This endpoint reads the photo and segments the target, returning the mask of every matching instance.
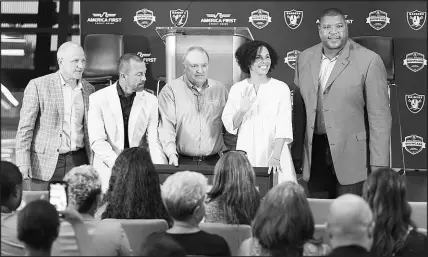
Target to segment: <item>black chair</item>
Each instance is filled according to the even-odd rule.
[[[360,36],[352,38],[355,42],[373,51],[379,55],[383,61],[386,69],[388,86],[389,86],[388,92],[390,96],[390,103],[391,101],[391,94],[390,92],[391,88],[395,88],[395,96],[396,114],[397,120],[399,124],[399,144],[401,145],[402,139],[403,141],[402,128],[400,114],[398,95],[398,87],[395,83],[395,73],[394,50],[394,42],[392,37],[376,36]],[[401,174],[405,175],[406,170],[404,158],[404,150],[402,146],[401,149],[402,164],[403,168],[400,172]]]
[[[357,37],[353,37],[352,40],[361,45],[373,51],[379,55],[383,61],[386,69],[388,82],[391,86],[394,82],[395,76],[394,49],[393,37],[374,36],[361,36]]]
[[[96,90],[112,84],[118,79],[117,70],[117,61],[124,53],[123,35],[105,34],[88,34],[84,40],[84,48],[86,56],[86,67],[83,76],[84,79],[93,84]]]

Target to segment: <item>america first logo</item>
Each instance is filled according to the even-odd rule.
[[[92,13],[92,17],[89,17],[87,20],[88,23],[103,24],[111,24],[120,23],[122,19],[123,18],[115,17],[118,15],[115,13],[101,12],[103,13]]]
[[[404,141],[402,143],[402,147],[404,147],[406,151],[413,155],[415,155],[419,153],[425,148],[426,148],[426,143],[424,142],[422,137],[415,135],[409,135],[411,136],[406,136]]]
[[[303,11],[298,11],[293,9],[290,11],[284,11],[284,19],[286,24],[290,29],[294,29],[298,28],[301,24],[303,19]]]
[[[417,30],[421,29],[424,25],[426,20],[426,16],[427,12],[420,12],[422,11],[414,10],[416,11],[408,12],[407,11],[407,16],[406,14],[408,24],[413,30]]]
[[[221,25],[228,26],[228,25],[236,23],[237,18],[231,18],[231,14],[222,13],[218,12],[219,13],[209,13],[205,14],[206,16],[206,18],[202,18],[200,23],[204,23],[212,26],[217,25]]]
[[[403,65],[404,65],[410,70],[414,72],[418,72],[419,71],[426,65],[427,65],[427,60],[425,59],[423,54],[417,52],[414,52],[407,54],[404,60],[403,61]]]
[[[380,30],[384,28],[388,24],[390,23],[390,18],[388,17],[386,12],[380,10],[377,10],[370,12],[368,17],[366,19],[366,23],[368,23],[372,28],[376,30]]]
[[[156,18],[154,15],[153,11],[145,8],[136,12],[136,14],[134,17],[134,22],[135,22],[141,27],[146,28],[153,24],[156,20]]]
[[[249,18],[249,22],[253,24],[256,28],[261,29],[265,27],[271,22],[271,18],[268,12],[262,9],[258,9],[254,11],[252,11],[250,16]]]
[[[300,52],[299,50],[293,50],[289,52],[288,52],[286,57],[284,59],[284,63],[286,63],[290,68],[295,69],[296,63],[297,58]]]
[[[405,95],[405,99],[406,105],[409,111],[415,114],[421,111],[424,105],[425,99],[425,95],[420,95],[415,93],[410,95]]]
[[[187,23],[188,17],[188,10],[185,11],[180,9],[175,9],[177,10],[170,10],[170,20],[173,25],[178,27],[182,27]]]

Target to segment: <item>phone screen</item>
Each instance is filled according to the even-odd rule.
[[[59,211],[65,211],[68,202],[67,195],[67,184],[64,182],[51,182],[49,185],[49,202],[53,205],[54,205],[58,212]]]

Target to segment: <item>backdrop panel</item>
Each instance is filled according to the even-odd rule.
[[[125,52],[134,52],[145,58],[148,65],[147,87],[155,91],[157,76],[166,76],[165,46],[154,29],[157,27],[248,27],[255,40],[268,41],[276,50],[282,59],[271,75],[288,84],[292,90],[296,88],[293,83],[294,73],[295,54],[319,42],[316,19],[324,9],[330,7],[340,8],[347,16],[350,37],[356,36],[375,35],[393,37],[395,42],[395,59],[397,91],[391,90],[391,104],[393,116],[392,146],[392,168],[403,168],[403,156],[407,169],[426,169],[427,162],[425,145],[427,137],[427,129],[425,100],[427,80],[426,61],[427,48],[426,23],[427,2],[397,1],[372,1],[338,2],[318,1],[314,2],[234,1],[173,2],[153,1],[81,1],[81,26],[82,42],[87,34],[107,33],[124,35],[125,45]],[[399,117],[401,118],[402,136],[400,134]],[[294,98],[296,106],[302,103]],[[376,18],[381,21],[376,23]]]

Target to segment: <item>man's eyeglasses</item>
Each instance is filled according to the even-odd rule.
[[[220,157],[228,153],[233,152],[237,152],[243,154],[245,156],[247,156],[247,152],[243,150],[226,150],[222,152],[220,152]]]

